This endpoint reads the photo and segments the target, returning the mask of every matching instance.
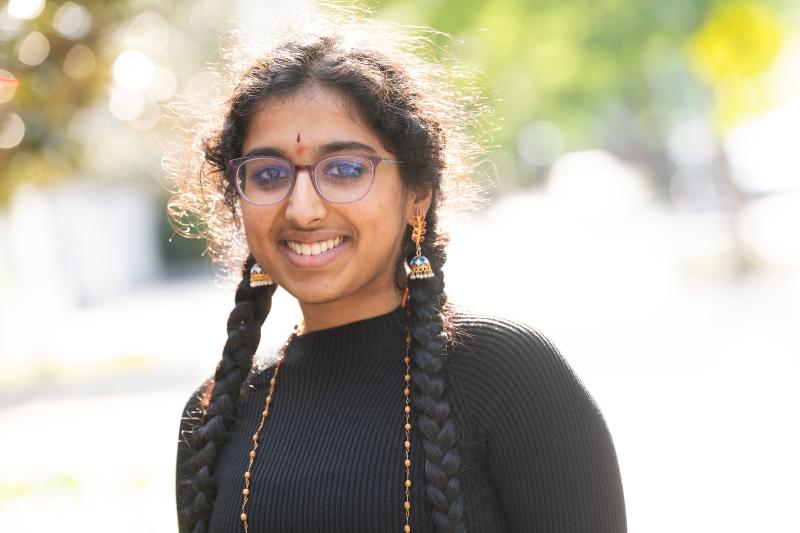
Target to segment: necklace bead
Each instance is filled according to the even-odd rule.
[[[242,502],[240,519],[245,533],[249,531],[248,516],[246,512],[250,497],[250,485],[252,468],[256,455],[256,450],[259,445],[259,436],[262,431],[269,413],[269,407],[272,401],[279,371],[284,357],[293,338],[299,334],[300,329],[296,325],[294,330],[285,343],[278,357],[272,377],[269,382],[270,386],[267,395],[264,408],[261,413],[261,419],[257,429],[252,438],[252,448],[249,454],[249,460],[244,476],[244,487],[242,491]],[[406,471],[406,478],[404,482],[405,491],[405,500],[403,504],[405,519],[403,531],[407,533],[411,532],[410,521],[410,511],[411,507],[410,496],[411,481],[410,476],[410,450],[411,446],[410,435],[411,426],[410,419],[410,383],[411,379],[410,370],[411,359],[409,355],[412,340],[410,333],[407,329],[405,338],[406,342],[406,351],[403,361],[406,366],[404,377],[404,385],[403,394],[405,403],[404,410],[406,420],[404,425],[405,435],[404,445],[405,457],[404,464]]]

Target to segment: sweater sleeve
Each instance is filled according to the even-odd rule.
[[[541,333],[529,327],[506,320],[486,319],[479,324],[475,337],[485,385],[479,402],[469,402],[482,424],[487,446],[489,476],[495,487],[509,531],[515,533],[625,533],[627,528],[622,483],[614,445],[601,411],[580,380],[553,344]]]

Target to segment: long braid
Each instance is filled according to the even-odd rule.
[[[201,420],[193,429],[188,439],[191,451],[186,464],[186,477],[180,481],[188,487],[187,505],[181,510],[180,532],[203,533],[208,531],[208,525],[216,494],[216,487],[212,477],[218,461],[218,451],[224,443],[235,417],[242,384],[251,369],[253,357],[260,341],[261,327],[269,312],[276,285],[252,288],[249,283],[249,272],[255,261],[250,254],[244,264],[242,278],[235,295],[235,306],[228,318],[227,327],[228,336],[221,359],[217,366],[213,380],[208,383],[214,389],[205,391],[205,399],[210,394],[207,410]]]
[[[461,518],[465,509],[458,474],[461,458],[456,446],[457,425],[450,413],[450,403],[447,395],[444,369],[446,361],[444,353],[447,339],[443,309],[446,301],[442,268],[446,258],[443,242],[437,242],[435,210],[431,209],[426,218],[427,231],[423,251],[430,261],[434,274],[432,278],[409,281],[410,312],[409,325],[415,348],[413,358],[412,381],[415,387],[413,402],[419,411],[418,424],[423,436],[423,445],[425,452],[426,495],[433,508],[432,515],[437,531],[445,533],[462,533],[466,530]]]
[[[377,135],[383,147],[404,163],[398,169],[404,185],[415,190],[431,189],[435,199],[443,189],[442,177],[448,175],[448,182],[457,185],[483,151],[471,138],[471,126],[479,124],[478,118],[485,111],[471,92],[463,97],[453,91],[442,70],[417,55],[420,42],[416,35],[403,36],[387,30],[388,39],[376,44],[376,21],[350,23],[349,13],[345,19],[330,18],[332,31],[310,31],[287,38],[250,65],[222,108],[227,110],[221,123],[215,122],[203,141],[204,161],[219,178],[216,182],[217,199],[210,210],[201,181],[192,177],[174,202],[176,214],[181,215],[188,204],[204,215],[211,249],[220,257],[230,257],[228,233],[238,225],[239,194],[227,162],[240,156],[252,118],[266,102],[295,94],[303,88],[319,85],[347,96],[366,125]],[[433,278],[406,281],[404,265],[398,264],[396,286],[410,289],[409,326],[413,340],[413,401],[417,408],[425,453],[426,498],[433,506],[433,523],[439,532],[463,532],[464,505],[458,474],[461,461],[456,446],[458,425],[451,413],[445,376],[446,344],[449,336],[442,267],[446,258],[443,239],[437,233],[436,200],[426,217],[428,235],[422,246],[434,272]],[[261,324],[268,313],[272,291],[261,299],[244,280],[237,293],[237,304],[229,320],[229,338],[215,377],[217,384],[201,423],[191,441],[191,466],[185,482],[191,486],[191,498],[179,503],[182,533],[206,531],[215,496],[212,482],[218,451],[234,413],[242,381],[251,366]],[[414,254],[413,247],[404,249],[404,258]]]

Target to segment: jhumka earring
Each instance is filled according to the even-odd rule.
[[[416,255],[409,263],[410,272],[408,276],[409,279],[424,279],[433,277],[434,275],[428,258],[422,255],[421,244],[424,240],[426,231],[425,226],[426,225],[424,217],[419,211],[413,216],[412,231],[412,239],[416,245]]]
[[[250,271],[250,287],[259,287],[268,286],[274,284],[274,282],[268,274],[264,273],[261,267],[257,262],[252,267]]]

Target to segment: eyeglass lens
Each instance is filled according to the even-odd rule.
[[[374,167],[369,159],[355,155],[341,155],[327,158],[319,162],[313,175],[319,192],[328,202],[345,203],[357,201],[365,195],[370,188],[374,174]],[[286,198],[296,177],[293,165],[286,160],[270,157],[260,157],[248,160],[239,167],[237,177],[241,191],[247,200],[257,204],[276,204]]]

